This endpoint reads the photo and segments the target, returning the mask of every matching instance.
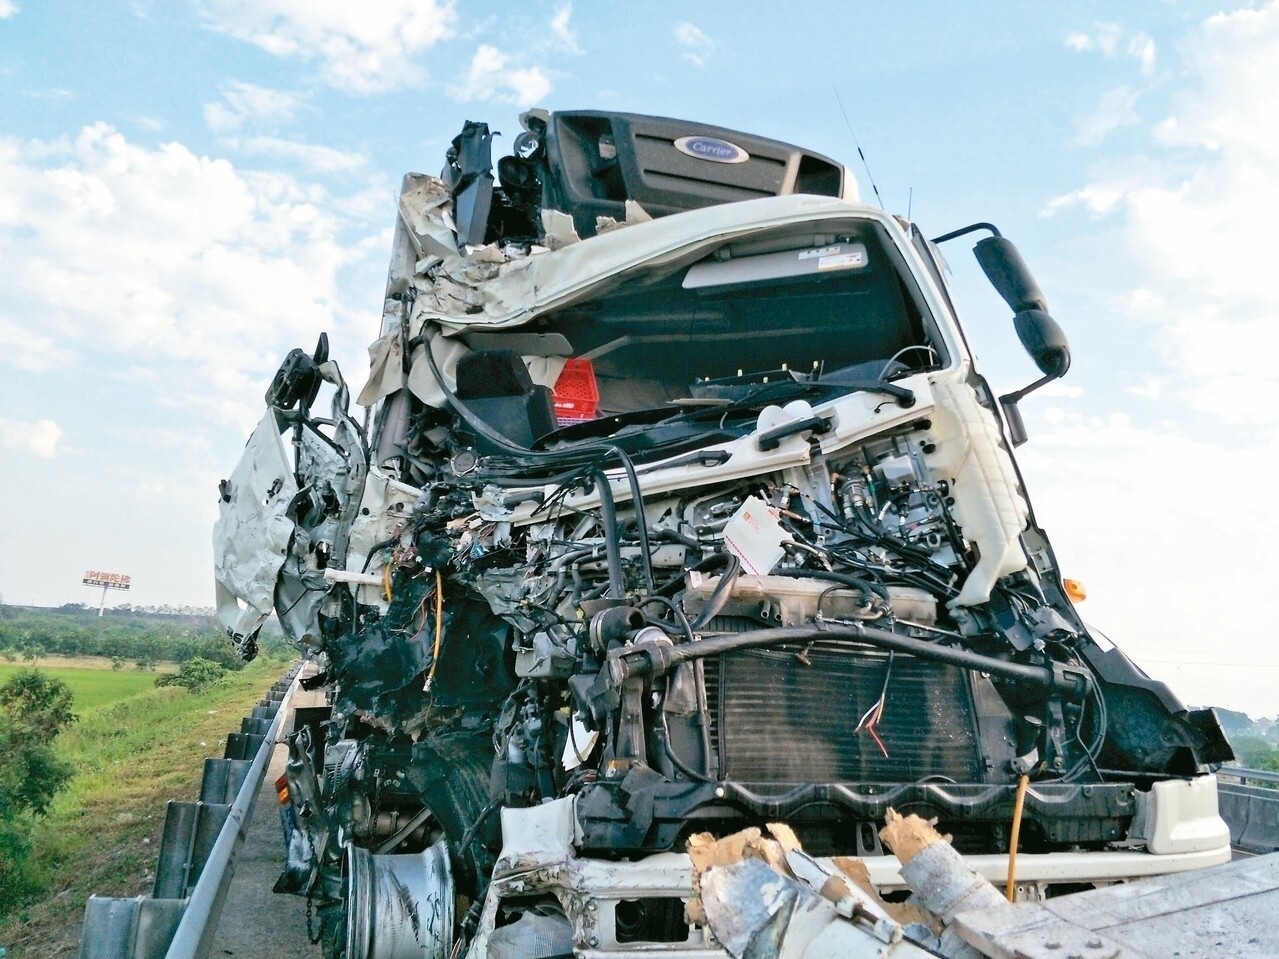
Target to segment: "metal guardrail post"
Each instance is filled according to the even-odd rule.
[[[186,904],[184,900],[137,897],[126,899],[91,896],[86,906],[84,928],[95,932],[95,943],[82,943],[80,957],[94,959],[144,959],[161,956],[178,925]]]
[[[201,802],[181,802],[169,801],[167,808],[166,819],[152,892],[153,898],[185,898],[195,884],[208,859],[216,839],[227,819],[231,806],[226,804],[208,804]]]
[[[244,760],[219,759],[210,757],[206,758],[201,785],[200,801],[207,803],[220,803],[231,804],[246,778],[252,765],[251,761]]]

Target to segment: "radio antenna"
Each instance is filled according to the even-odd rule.
[[[874,194],[882,210],[886,212],[886,208],[870,169],[864,153],[858,141],[839,93],[838,86],[833,84],[834,92],[840,109],[866,173]]]

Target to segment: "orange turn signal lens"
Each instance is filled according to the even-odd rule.
[[[280,805],[287,805],[290,800],[290,794],[287,780],[287,776],[282,776],[274,782],[278,800]]]
[[[1077,602],[1084,601],[1087,597],[1087,593],[1083,584],[1077,580],[1069,579],[1064,579],[1063,582],[1067,595],[1072,601]]]

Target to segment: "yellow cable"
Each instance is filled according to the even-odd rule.
[[[387,563],[384,567],[383,572],[383,583],[384,597],[386,601],[390,602],[392,598],[391,581],[391,564]]]
[[[1008,901],[1012,903],[1015,899],[1015,869],[1017,849],[1025,795],[1028,784],[1028,774],[1023,774],[1019,780],[1016,795],[1011,826],[1007,881],[1005,894]]]
[[[435,634],[432,663],[429,669],[424,689],[429,692],[438,664],[442,640],[442,622],[443,600],[442,576],[438,568],[435,572],[436,589],[435,606]]]

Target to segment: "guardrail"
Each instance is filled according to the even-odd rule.
[[[234,872],[234,860],[243,840],[301,668],[300,664],[279,680],[242,723],[240,733],[229,733],[223,759],[208,758],[205,762],[200,798],[197,802],[169,801],[151,896],[126,898],[91,897],[86,905],[79,959],[207,959],[226,894]]]
[[[1233,766],[1223,766],[1217,771],[1219,809],[1230,830],[1232,847],[1244,852],[1263,854],[1279,851],[1279,789],[1261,787],[1249,783],[1264,783],[1279,784],[1279,772],[1252,769]]]
[[[1218,769],[1217,774],[1219,780],[1223,777],[1238,779],[1241,783],[1246,785],[1250,780],[1256,782],[1266,782],[1279,784],[1279,772],[1266,770],[1260,770],[1234,766],[1223,766]]]

